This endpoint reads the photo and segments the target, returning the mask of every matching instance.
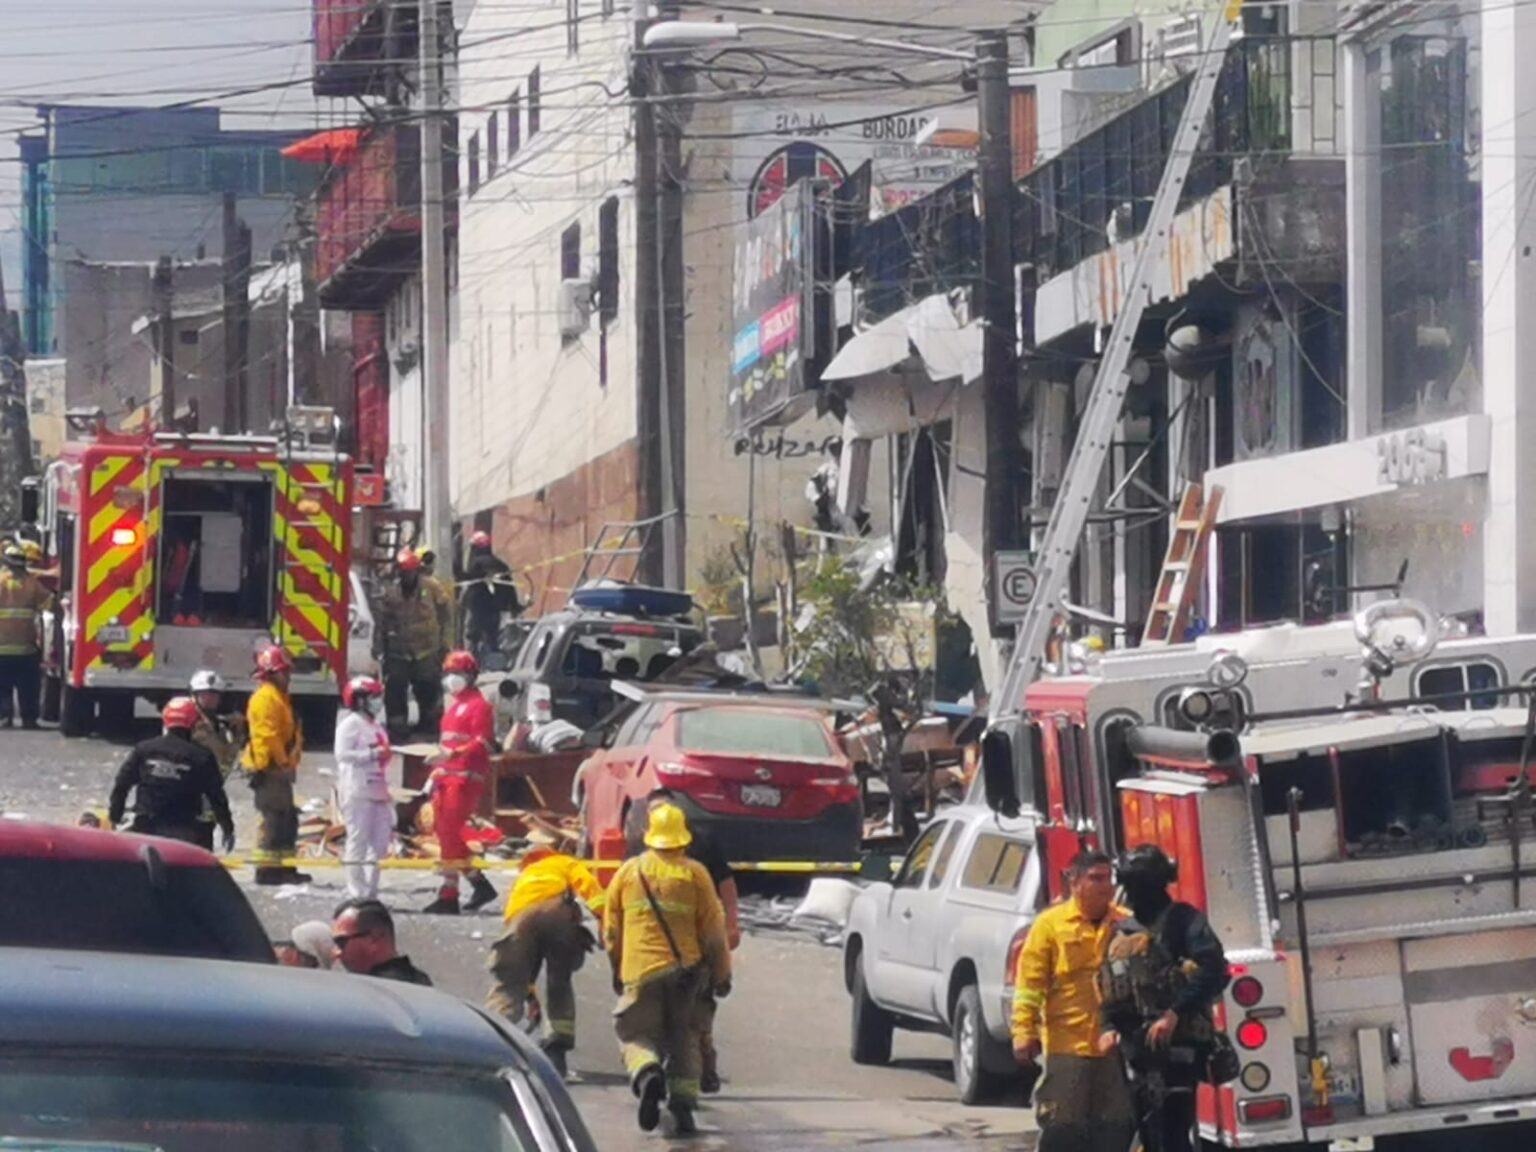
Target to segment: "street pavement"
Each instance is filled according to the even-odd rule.
[[[841,980],[840,951],[794,933],[770,930],[750,932],[736,956],[735,992],[721,1006],[716,1032],[726,1089],[700,1112],[702,1133],[689,1146],[745,1152],[866,1146],[908,1152],[959,1148],[988,1152],[1034,1148],[1030,1113],[1017,1102],[1003,1107],[967,1108],[956,1102],[949,1069],[949,1042],[942,1037],[899,1034],[891,1068],[856,1067],[848,1058],[849,1002]],[[72,824],[85,809],[105,807],[113,775],[127,748],[98,741],[66,741],[53,732],[0,732],[0,814]],[[661,1148],[666,1137],[639,1133],[609,1018],[613,1000],[605,961],[595,954],[578,977],[578,1044],[570,1062],[578,1077],[571,1090],[601,1149],[612,1152]],[[434,877],[425,871],[388,872],[383,896],[397,913],[400,948],[443,989],[477,1003],[486,992],[485,955],[500,926],[500,912],[490,909],[455,919],[414,914],[434,895]],[[316,868],[311,886],[257,890],[247,868],[236,873],[273,937],[282,938],[299,921],[326,918],[344,894],[339,869]],[[307,755],[299,785],[301,799],[329,795],[329,755]],[[248,790],[236,780],[231,789],[240,852],[250,849],[256,823]],[[494,875],[497,886],[506,889],[505,875]]]

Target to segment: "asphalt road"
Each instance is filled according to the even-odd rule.
[[[891,1068],[857,1068],[848,1058],[848,997],[842,986],[839,950],[782,930],[751,931],[737,955],[736,991],[722,1006],[716,1031],[726,1089],[701,1112],[702,1135],[689,1146],[734,1150],[820,1149],[862,1144],[897,1150],[1032,1148],[1034,1141],[1030,1115],[1021,1107],[965,1108],[954,1101],[947,1040],[932,1036],[899,1036]],[[113,775],[126,749],[99,741],[64,741],[56,732],[0,732],[0,814],[71,823],[87,808],[104,807]],[[595,956],[578,978],[578,1045],[570,1063],[580,1079],[571,1089],[601,1148],[613,1152],[662,1147],[665,1137],[639,1133],[609,1020],[612,1003],[605,963]],[[454,919],[415,914],[433,897],[431,873],[401,871],[387,874],[385,897],[398,914],[400,947],[446,991],[478,1002],[486,991],[485,956],[501,920],[491,909]],[[339,870],[315,868],[313,884],[289,889],[256,889],[247,869],[238,874],[273,937],[283,937],[300,921],[326,917],[343,895]],[[328,796],[328,755],[307,758],[298,787],[301,798]],[[237,784],[231,789],[240,847],[249,848],[256,823],[247,791]]]

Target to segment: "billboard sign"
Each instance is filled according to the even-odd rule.
[[[738,226],[733,277],[733,340],[728,403],[732,435],[740,435],[785,414],[787,409],[797,408],[808,387],[807,366],[815,350],[815,192],[810,182],[801,180],[756,217]]]

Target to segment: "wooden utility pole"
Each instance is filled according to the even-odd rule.
[[[18,314],[6,305],[3,272],[0,268],[0,528],[8,529],[18,526],[22,515],[22,482],[33,471],[24,361],[25,355]]]
[[[222,257],[222,278],[223,300],[221,329],[223,341],[224,379],[223,433],[245,432],[248,414],[247,390],[250,307],[249,295],[252,258],[250,229],[238,217],[236,197],[233,192],[225,192],[223,202]]]
[[[177,398],[175,355],[177,343],[174,318],[174,264],[171,256],[163,255],[157,261],[152,282],[157,320],[157,348],[160,362],[161,376],[159,427],[169,430],[175,426]]]

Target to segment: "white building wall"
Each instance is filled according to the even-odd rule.
[[[633,145],[626,91],[627,48],[634,32],[624,5],[605,19],[597,3],[581,5],[576,51],[571,53],[561,0],[475,7],[461,33],[459,322],[453,350],[452,493],[460,517],[536,492],[633,439],[637,433],[634,291]],[[580,277],[596,279],[600,205],[610,197],[618,198],[620,271],[617,316],[604,327],[596,313],[580,336],[563,338],[559,325],[563,234],[580,225]],[[529,76],[538,69],[541,111],[538,132],[529,132]],[[515,155],[508,156],[508,119],[516,95],[521,140]],[[497,116],[499,163],[493,176],[488,168],[489,121]],[[472,191],[468,159],[473,146],[479,149],[480,186]]]

